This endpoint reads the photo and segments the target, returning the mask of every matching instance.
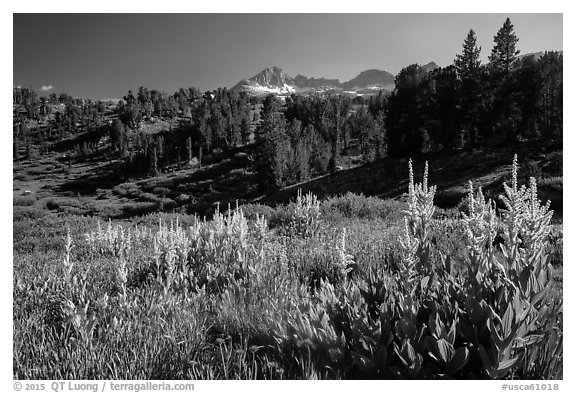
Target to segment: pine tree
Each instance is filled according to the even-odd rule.
[[[307,145],[307,139],[301,139],[297,141],[294,151],[294,160],[296,164],[297,168],[297,181],[305,181],[309,180],[310,176],[310,153],[309,148]]]
[[[489,57],[489,67],[491,71],[497,74],[501,74],[505,77],[507,77],[515,64],[517,57],[520,51],[516,49],[516,45],[519,40],[514,32],[512,23],[508,17],[503,25],[499,30],[494,38],[495,45]]]
[[[289,139],[286,130],[286,122],[281,113],[278,100],[274,96],[270,96],[265,99],[262,112],[262,121],[256,132],[256,157],[255,166],[259,176],[259,184],[262,191],[266,191],[284,186],[290,176],[288,172],[289,163],[293,161],[292,152]]]
[[[162,135],[159,135],[156,139],[156,151],[157,167],[160,172],[164,167],[164,160],[165,156],[164,151],[164,139]]]
[[[481,48],[476,45],[476,37],[475,33],[471,28],[464,42],[462,53],[457,55],[454,64],[458,77],[461,82],[461,87],[460,102],[462,125],[463,128],[460,133],[460,138],[465,137],[470,141],[468,145],[470,149],[474,148],[477,142],[477,133],[479,112],[482,99],[482,93],[480,88],[482,71],[480,59]]]
[[[428,101],[424,97],[423,90],[428,84],[428,74],[417,64],[412,64],[402,69],[395,79],[395,89],[389,97],[386,109],[386,128],[388,132],[389,139],[389,153],[392,155],[409,155],[417,153],[420,146],[420,129],[424,126],[425,118],[424,120],[425,106]]]
[[[192,141],[190,136],[188,136],[186,140],[186,163],[189,163],[192,159]]]
[[[491,140],[491,143],[506,143],[517,139],[519,132],[519,125],[521,118],[521,114],[516,100],[512,78],[512,71],[516,68],[517,60],[517,55],[521,52],[515,48],[518,41],[509,18],[507,18],[504,24],[499,30],[494,38],[495,45],[489,58],[488,68],[490,72],[490,77],[492,93],[490,116],[492,123],[491,132],[488,133],[487,140]]]
[[[241,139],[243,144],[247,144],[248,143],[251,131],[250,128],[250,121],[247,115],[245,115],[242,119],[241,121],[240,128]]]
[[[375,155],[375,159],[380,160],[386,157],[387,149],[386,131],[385,124],[385,117],[383,112],[379,112],[375,119],[374,124],[374,133]]]
[[[158,167],[158,163],[157,150],[155,145],[151,145],[153,146],[149,149],[148,162],[148,172],[149,176],[156,176],[159,174]]]
[[[122,147],[125,133],[125,129],[123,124],[120,119],[116,119],[110,130],[110,140],[112,149],[118,149],[122,150]]]
[[[546,52],[538,61],[541,76],[543,85],[540,100],[540,104],[542,115],[539,120],[540,126],[544,135],[548,137],[562,137],[563,103],[563,54],[556,52]]]
[[[476,40],[477,40],[475,32],[471,28],[464,42],[462,53],[456,55],[456,58],[454,62],[458,75],[461,80],[469,79],[474,80],[478,78],[480,71],[480,64],[481,66],[480,58],[481,48],[476,45]]]

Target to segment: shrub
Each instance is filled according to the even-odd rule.
[[[348,218],[373,219],[377,218],[394,221],[401,218],[401,209],[402,205],[400,202],[392,200],[385,200],[375,197],[366,197],[362,194],[358,195],[349,192],[342,196],[328,198],[321,203],[321,210],[323,215],[341,215]]]
[[[71,207],[80,209],[84,207],[84,203],[80,201],[80,200],[76,198],[71,198],[63,197],[61,198],[47,198],[46,203],[46,208],[50,210],[60,210],[64,207]]]
[[[135,198],[140,196],[142,192],[139,187],[135,184],[128,183],[126,184],[121,184],[116,186],[112,189],[113,193],[117,195],[122,197]]]
[[[165,187],[154,187],[151,192],[154,194],[164,197],[165,197],[171,194],[172,192],[171,190]]]
[[[37,200],[36,196],[32,195],[28,195],[26,196],[18,196],[14,197],[13,201],[13,205],[16,206],[33,206],[36,204]]]
[[[197,201],[193,201],[188,205],[186,209],[188,214],[192,215],[196,215],[200,217],[210,217],[213,215],[214,211],[213,212],[214,207],[212,203],[208,201],[202,199]]]
[[[47,214],[45,210],[39,207],[33,206],[14,206],[13,213],[13,222],[20,221],[26,219],[33,219],[31,220],[37,219]]]
[[[144,202],[154,202],[156,203],[160,201],[160,197],[152,193],[145,192],[145,193],[140,194],[138,200]]]
[[[127,203],[122,206],[122,212],[124,216],[132,217],[133,216],[138,216],[154,212],[157,208],[157,203],[149,202],[137,202],[133,203]]]
[[[289,235],[293,235],[301,237],[312,237],[319,233],[318,232],[321,224],[320,213],[320,204],[316,196],[309,192],[309,193],[304,196],[299,188],[296,201],[288,205],[287,209],[289,216],[289,221],[287,229]]]
[[[532,177],[536,178],[540,178],[542,175],[542,171],[538,162],[534,160],[528,160],[519,170],[518,177],[524,182],[529,182]]]
[[[554,267],[563,265],[563,231],[561,227],[556,227],[556,226],[552,228],[548,237],[548,248],[547,252],[550,256],[550,262]]]
[[[550,176],[558,176],[562,177],[563,173],[563,152],[555,152],[547,155],[546,160],[542,166],[543,170]]]
[[[102,205],[96,205],[91,208],[94,214],[104,219],[112,219],[119,218],[123,215],[122,207],[116,205],[108,204],[104,204]]]
[[[74,215],[79,215],[83,216],[88,215],[92,215],[92,210],[88,208],[84,207],[68,206],[61,206],[58,210],[63,213],[65,214]]]
[[[251,221],[256,220],[257,216],[264,217],[269,222],[275,213],[275,209],[269,206],[260,204],[255,204],[249,203],[251,204],[244,204],[239,207],[242,211],[247,219]]]

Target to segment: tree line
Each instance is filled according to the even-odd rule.
[[[14,88],[15,155],[18,151],[16,144],[23,141],[29,146],[34,139],[26,124],[49,119],[49,125],[35,135],[36,140],[71,138],[79,155],[91,154],[106,135],[108,152],[125,161],[127,168],[154,175],[173,165],[183,166],[193,161],[201,165],[206,154],[216,151],[230,152],[249,145],[253,154],[253,165],[263,191],[269,191],[339,170],[346,156],[361,156],[361,162],[377,161],[388,156],[411,156],[428,152],[478,148],[537,138],[562,139],[562,53],[547,52],[539,56],[520,56],[516,47],[518,39],[509,18],[494,36],[494,44],[486,65],[480,62],[481,48],[477,45],[475,32],[470,29],[461,49],[450,66],[428,71],[415,63],[403,68],[395,78],[395,90],[388,96],[381,92],[376,96],[351,98],[333,94],[260,98],[222,88],[202,93],[196,88],[183,88],[172,94],[140,87],[136,93],[130,91],[112,108],[101,101],[81,100],[64,94],[38,98],[33,89]],[[141,125],[156,123],[165,125],[160,131],[148,132]]]
[[[475,32],[470,30],[464,41],[462,50],[451,65],[429,71],[415,63],[403,68],[395,78],[395,89],[388,97],[381,95],[359,101],[340,96],[290,96],[282,106],[272,97],[268,97],[263,110],[263,121],[257,132],[258,157],[257,164],[263,189],[277,188],[336,170],[342,154],[352,143],[358,144],[365,162],[381,159],[388,155],[399,157],[413,156],[433,151],[446,151],[503,145],[529,139],[562,139],[563,98],[563,55],[557,52],[548,52],[538,55],[519,57],[518,40],[509,17],[497,32],[487,64],[480,64],[481,48],[477,46]]]
[[[475,31],[470,30],[464,42],[462,52],[457,55],[452,65],[425,74],[416,64],[403,68],[396,78],[396,88],[389,98],[386,108],[386,127],[389,137],[389,152],[400,155],[411,155],[435,149],[472,149],[480,146],[504,144],[531,138],[562,138],[562,54],[557,52],[546,52],[539,57],[533,56],[520,57],[516,45],[519,39],[514,32],[512,24],[508,18],[494,38],[494,44],[487,64],[481,64],[480,59],[481,48],[477,47]]]

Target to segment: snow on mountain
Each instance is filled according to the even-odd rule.
[[[242,80],[231,89],[234,90],[245,91],[249,93],[258,95],[265,94],[291,94],[295,92],[294,79],[286,74],[284,72],[281,68],[274,66],[265,69],[256,75],[249,79]]]
[[[289,95],[294,93],[305,94],[313,94],[330,92],[338,94],[357,95],[370,95],[379,94],[380,91],[387,93],[391,92],[395,87],[394,75],[382,70],[373,69],[364,71],[354,78],[349,81],[341,83],[338,79],[316,78],[309,78],[299,74],[294,78],[285,73],[280,67],[274,66],[265,69],[251,78],[242,80],[235,85],[231,90],[244,91],[251,95],[265,95],[270,94],[281,95]],[[432,62],[422,67],[428,70],[433,69],[438,66]]]

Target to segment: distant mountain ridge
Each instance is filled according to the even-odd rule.
[[[359,75],[349,81],[342,83],[341,87],[345,89],[364,88],[371,86],[381,85],[382,86],[394,85],[395,76],[389,73],[390,72],[374,69],[370,70],[362,71]]]
[[[309,78],[299,74],[294,78],[294,82],[297,87],[304,88],[314,88],[326,86],[334,86],[332,87],[340,86],[341,84],[338,79],[327,79],[322,77],[320,78]]]
[[[434,70],[438,68],[440,68],[436,63],[432,61],[420,67],[420,69],[424,70],[425,72],[429,72]]]
[[[329,91],[342,94],[357,95],[377,94],[382,90],[389,94],[394,88],[394,75],[386,71],[374,69],[364,71],[354,78],[346,82],[340,82],[339,79],[315,78],[310,78],[299,74],[295,77],[288,76],[279,66],[273,66],[265,69],[251,78],[242,80],[235,85],[231,90],[244,91],[253,95],[262,95],[269,94],[286,95],[294,93],[300,93],[309,94]]]
[[[530,53],[522,54],[518,55],[517,59],[521,60],[524,58],[531,57],[535,60],[539,60],[546,52],[555,52],[561,55],[563,55],[563,50],[559,50],[561,51],[543,51]]]

